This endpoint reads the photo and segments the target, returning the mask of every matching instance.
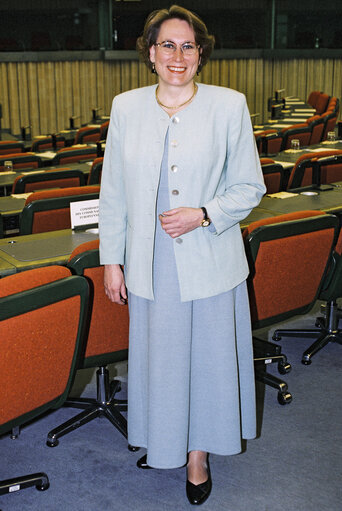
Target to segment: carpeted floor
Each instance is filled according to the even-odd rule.
[[[302,353],[309,344],[308,340],[282,339],[281,344],[292,366],[292,371],[284,377],[293,396],[292,404],[282,406],[278,404],[276,390],[258,385],[258,420],[260,435],[256,440],[249,441],[243,454],[229,457],[210,456],[213,481],[212,495],[200,509],[215,511],[342,511],[342,444],[341,439],[342,407],[340,403],[342,356],[342,345],[331,344],[314,357],[312,365],[304,366],[300,363]],[[133,453],[128,451],[126,441],[106,419],[98,419],[63,437],[58,447],[50,448],[45,445],[46,435],[49,430],[78,412],[70,408],[61,408],[24,427],[18,439],[12,441],[7,435],[0,437],[0,478],[4,479],[33,472],[46,471],[50,480],[50,488],[44,493],[31,488],[0,497],[0,511],[180,511],[192,508],[185,496],[185,468],[173,470],[138,470],[135,464],[143,452]],[[84,395],[93,394],[95,388],[93,376],[85,371],[78,373],[75,385],[76,391],[84,389]],[[303,321],[312,325],[313,315],[305,317]],[[124,375],[125,367],[121,366],[119,373]],[[275,365],[270,371],[277,374]],[[268,332],[261,332],[265,339]],[[121,394],[125,395],[125,383]]]

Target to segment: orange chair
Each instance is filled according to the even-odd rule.
[[[315,115],[306,120],[306,123],[310,125],[311,127],[311,135],[309,143],[309,145],[313,145],[318,144],[321,142],[323,135],[325,124],[325,119],[323,116]]]
[[[310,186],[313,182],[313,162],[317,161],[320,158],[336,155],[342,154],[342,150],[328,150],[317,153],[318,152],[307,153],[299,157],[291,171],[288,182],[287,189],[292,189],[301,187],[306,186]],[[327,182],[333,182],[331,181],[324,181]],[[326,175],[325,177],[322,179],[326,179]],[[336,178],[335,181],[339,181]]]
[[[86,334],[84,355],[79,364],[78,369],[98,367],[97,373],[97,398],[69,398],[64,405],[85,410],[48,433],[47,445],[51,447],[58,445],[60,437],[70,432],[92,420],[100,416],[105,417],[127,438],[127,422],[121,412],[127,410],[127,401],[117,400],[114,395],[120,388],[120,383],[117,379],[109,383],[109,374],[106,365],[127,360],[128,348],[128,331],[129,327],[128,314],[128,307],[112,303],[105,294],[103,282],[103,268],[99,262],[98,239],[83,244],[76,248],[71,255],[68,264],[73,273],[84,276],[89,283],[90,293],[89,312],[90,320]]]
[[[26,200],[20,219],[20,234],[33,234],[57,230],[68,229],[71,227],[70,216],[70,203],[78,201],[97,199],[99,196],[100,186],[80,186],[82,187],[61,188],[63,189],[39,191],[32,193]]]
[[[36,173],[17,176],[13,184],[12,193],[15,194],[26,193],[44,189],[75,187],[84,186],[85,182],[85,177],[82,171],[77,169],[59,168],[61,169],[56,169],[42,173]]]
[[[250,271],[248,282],[252,326],[253,330],[268,327],[297,315],[308,313],[316,302],[326,274],[339,228],[338,217],[317,211],[302,211],[265,219],[250,224],[243,234]],[[256,373],[256,378],[277,389],[279,403],[284,404],[292,399],[287,392],[287,384],[265,371],[265,361],[278,362],[279,373],[284,374],[289,370],[286,359],[280,359],[281,351],[273,344],[254,338]]]
[[[312,91],[309,95],[307,102],[310,105],[314,108],[316,108],[316,105],[319,97],[321,93],[320,91]]]
[[[62,165],[70,163],[75,163],[83,161],[90,161],[94,160],[97,156],[97,147],[85,146],[72,146],[60,149],[56,154],[52,161],[52,165]]]
[[[273,159],[267,158],[261,158],[260,162],[266,187],[266,193],[270,194],[279,192],[286,189],[286,187],[288,176],[288,170],[283,168],[284,167],[280,164],[275,163]]]
[[[110,120],[106,121],[100,125],[100,140],[106,140],[109,126],[109,121]]]
[[[4,140],[6,141],[0,141],[0,155],[13,154],[22,153],[25,151],[24,144],[21,142]]]
[[[5,161],[12,161],[14,170],[28,169],[32,169],[37,168],[43,166],[43,163],[40,157],[33,153],[28,152],[26,153],[15,153],[9,154],[0,157],[0,172],[4,171],[4,167]]]
[[[322,93],[321,93],[318,98],[316,104],[315,109],[316,107],[316,114],[322,114],[326,111],[330,97],[328,94]]]
[[[38,138],[34,140],[31,147],[31,151],[34,152],[40,152],[50,150],[54,150],[59,149],[66,146],[66,142],[64,137],[60,135],[56,135],[55,140],[55,142],[51,135],[47,136]],[[55,143],[56,147],[54,145]]]
[[[12,431],[12,439],[18,436],[20,427],[46,412],[60,407],[66,399],[72,385],[81,350],[88,307],[88,284],[83,277],[72,276],[70,270],[61,266],[48,266],[11,275],[0,279],[0,404],[0,435]],[[0,481],[0,495],[33,485],[39,490],[45,490],[50,486],[46,473],[36,473]]]
[[[101,180],[103,161],[104,157],[99,157],[94,160],[91,168],[90,171],[88,179],[88,185],[100,184]]]
[[[291,141],[294,139],[298,139],[300,143],[300,147],[304,147],[309,145],[310,140],[312,131],[311,125],[306,123],[302,123],[300,124],[296,124],[282,130],[283,141],[282,142],[281,150],[285,150],[291,148]]]
[[[98,142],[100,139],[100,126],[86,126],[78,129],[78,130],[75,137],[74,145],[78,144],[82,144],[90,142]]]
[[[274,132],[266,134],[263,138],[262,143],[262,153],[266,156],[270,156],[276,154],[281,151],[283,143],[283,134],[280,132],[274,131]]]

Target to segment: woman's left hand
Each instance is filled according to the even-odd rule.
[[[186,233],[191,231],[200,226],[203,219],[203,212],[201,208],[180,207],[164,212],[159,217],[161,225],[165,232],[173,238],[178,237]]]

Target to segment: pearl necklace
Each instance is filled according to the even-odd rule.
[[[196,95],[198,88],[197,84],[194,84],[194,91],[190,98],[184,102],[179,105],[175,106],[167,106],[162,103],[159,99],[158,97],[158,93],[159,85],[157,87],[155,92],[156,98],[157,103],[162,107],[168,109],[178,109],[182,107],[191,102],[195,95]]]

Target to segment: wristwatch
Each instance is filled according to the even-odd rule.
[[[205,207],[201,207],[201,208],[203,212],[203,220],[201,222],[201,226],[204,227],[208,227],[211,223],[211,221],[209,217],[208,216],[207,211]]]

